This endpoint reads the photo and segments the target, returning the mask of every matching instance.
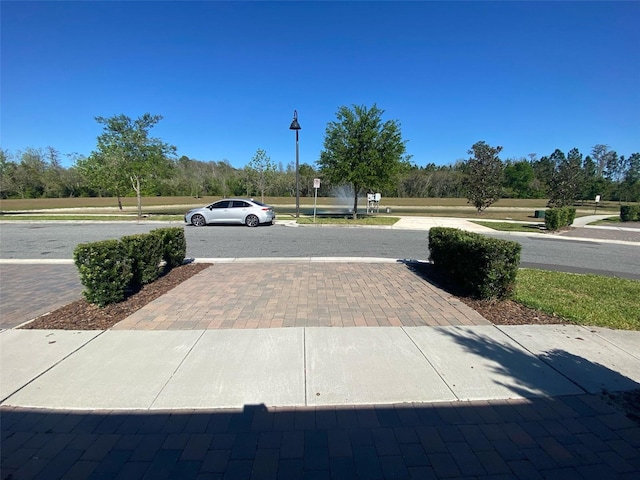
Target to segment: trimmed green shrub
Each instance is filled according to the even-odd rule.
[[[123,244],[117,240],[107,240],[103,241],[77,245],[74,251],[74,262],[78,269],[81,282],[85,288],[83,295],[88,302],[102,307],[109,304],[119,302],[125,298],[125,292],[133,276],[130,259]]]
[[[186,241],[183,228],[177,227],[156,229],[147,234],[128,235],[119,240],[110,240],[78,245],[74,251],[74,261],[79,270],[81,282],[87,289],[82,293],[88,301],[101,307],[121,301],[126,297],[127,289],[136,290],[143,285],[155,281],[161,274],[161,263],[164,259],[167,269],[181,265],[186,254]]]
[[[141,286],[152,282],[158,278],[160,274],[160,265],[163,253],[163,245],[158,236],[150,234],[137,234],[128,236],[122,237],[121,241],[127,254],[131,261],[132,269],[132,277],[129,285],[135,290]]]
[[[555,231],[559,230],[561,226],[562,216],[560,209],[554,209],[547,209],[545,212],[545,226],[547,230],[551,231]]]
[[[186,240],[183,227],[167,227],[152,230],[150,233],[159,237],[159,241],[163,246],[162,258],[166,263],[168,270],[182,264],[186,255]]]
[[[514,288],[520,260],[521,245],[515,242],[491,238],[479,234],[446,227],[435,227],[429,230],[429,238],[430,260],[444,273],[457,282],[463,290],[472,296],[480,298],[503,298],[509,296]]]
[[[633,221],[640,221],[640,206],[636,205],[622,205],[620,208],[620,218],[622,222]]]
[[[546,209],[545,213],[545,227],[550,231],[556,231],[561,229],[561,228],[570,226],[575,219],[576,209],[572,207],[563,207],[559,208]]]

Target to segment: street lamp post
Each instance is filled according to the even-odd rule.
[[[295,130],[296,134],[296,162],[295,166],[296,184],[296,218],[299,218],[299,138],[298,133],[301,128],[298,122],[297,115],[297,110],[294,110],[294,117],[289,129]]]

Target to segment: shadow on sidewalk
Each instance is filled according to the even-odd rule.
[[[455,327],[438,331],[442,334],[448,336],[470,353],[491,361],[491,369],[495,375],[490,375],[490,378],[501,378],[508,377],[516,380],[518,384],[495,383],[508,388],[518,396],[529,397],[535,394],[552,395],[554,392],[545,390],[543,379],[544,373],[536,364],[540,361],[547,365],[571,382],[587,393],[600,393],[635,390],[640,388],[639,383],[607,367],[566,351],[552,348],[541,355],[535,355],[514,344],[497,342],[492,338],[470,330]]]

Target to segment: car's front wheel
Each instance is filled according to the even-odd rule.
[[[196,214],[192,216],[191,221],[192,225],[197,226],[195,227],[206,226],[206,222],[205,217],[199,214]]]
[[[248,215],[245,220],[245,224],[249,227],[256,227],[260,224],[259,219],[256,215]]]

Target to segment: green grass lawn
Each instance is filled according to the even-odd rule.
[[[544,225],[544,223],[524,223],[502,222],[493,222],[473,221],[471,222],[480,225],[499,231],[522,232],[533,233],[540,232],[540,225]]]
[[[560,316],[576,324],[605,327],[615,329],[640,330],[640,281],[593,275],[574,274],[532,269],[519,269],[514,300],[526,306]]]

